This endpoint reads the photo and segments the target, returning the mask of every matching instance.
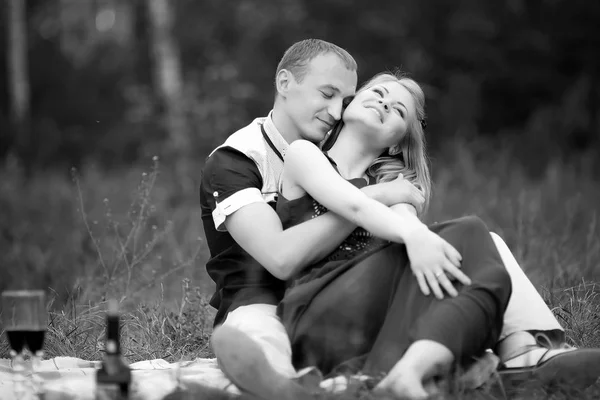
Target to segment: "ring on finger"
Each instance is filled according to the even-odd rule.
[[[443,270],[442,272],[439,272],[435,274],[435,278],[437,279],[442,275],[444,274]]]

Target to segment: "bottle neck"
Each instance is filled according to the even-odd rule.
[[[120,354],[120,344],[119,319],[118,315],[107,315],[107,332],[105,349],[107,354],[113,354],[117,355]]]

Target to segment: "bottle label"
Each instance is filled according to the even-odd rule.
[[[117,342],[116,344],[115,340],[110,340],[109,338],[106,343],[106,347],[105,349],[107,354],[116,354],[118,349]]]

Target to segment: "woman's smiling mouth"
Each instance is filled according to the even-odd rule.
[[[365,107],[373,111],[378,117],[381,123],[382,121],[383,123],[383,115],[381,111],[375,106],[370,105]]]

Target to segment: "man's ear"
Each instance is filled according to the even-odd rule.
[[[286,97],[288,91],[290,87],[294,80],[294,78],[290,71],[286,69],[281,69],[277,74],[275,79],[276,89],[278,94],[283,97]]]

